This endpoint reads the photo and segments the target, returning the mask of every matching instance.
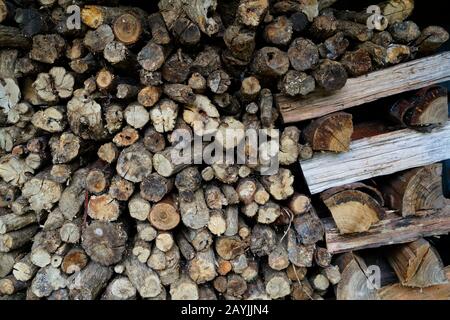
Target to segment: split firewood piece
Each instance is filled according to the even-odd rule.
[[[283,75],[288,71],[289,67],[289,59],[288,54],[275,47],[264,47],[256,52],[251,66],[253,71],[260,76],[277,77]]]
[[[213,210],[218,210],[222,209],[223,206],[227,206],[229,204],[228,203],[220,188],[215,185],[209,184],[205,187],[204,191],[205,195],[205,200],[208,207]]]
[[[191,72],[191,66],[193,61],[188,55],[184,53],[180,49],[167,59],[164,64],[161,71],[163,79],[171,83],[181,83],[185,82],[188,78]]]
[[[216,70],[210,74],[207,79],[207,84],[210,90],[214,93],[218,94],[222,94],[226,92],[231,83],[230,77],[225,71],[221,70]]]
[[[107,92],[112,90],[115,86],[116,78],[112,71],[107,68],[101,68],[97,73],[95,77],[95,81],[97,89],[102,92]]]
[[[338,32],[337,29],[337,20],[334,16],[330,15],[320,15],[313,20],[309,28],[308,33],[314,38],[320,40],[325,40],[331,37]]]
[[[403,172],[394,175],[387,179],[386,183],[381,186],[385,198],[390,207],[400,211],[403,217],[412,216],[423,216],[437,211],[445,207],[445,202],[442,187],[442,166],[439,164],[432,165]]]
[[[139,195],[137,194],[132,197],[128,203],[128,207],[130,216],[137,220],[142,221],[146,221],[148,218],[151,208],[151,204],[146,200]]]
[[[209,219],[210,211],[206,204],[203,190],[199,189],[194,194],[192,199],[184,199],[183,196],[180,200],[180,208],[181,218],[184,224],[189,227],[193,229],[199,229],[204,227],[208,225]]]
[[[179,172],[188,166],[191,162],[191,158],[188,159],[188,163],[184,162],[185,158],[179,155],[179,151],[173,147],[169,147],[164,150],[153,155],[153,165],[157,173],[166,178],[170,177]]]
[[[28,102],[22,102],[17,104],[9,110],[8,115],[7,122],[10,124],[15,125],[22,128],[26,126],[31,120],[34,114],[34,110]]]
[[[166,141],[164,135],[156,130],[155,128],[150,126],[146,130],[143,139],[143,143],[146,149],[153,153],[155,153],[160,152],[164,150],[166,146]]]
[[[52,160],[53,164],[62,164],[70,162],[78,156],[80,152],[81,145],[81,141],[79,137],[73,134],[68,132],[64,132],[59,136],[52,136],[49,141],[49,145],[51,150]]]
[[[367,277],[370,273],[364,260],[359,256],[353,253],[346,253],[338,257],[337,263],[341,272],[341,280],[336,287],[336,296],[337,300],[375,300],[377,299],[375,286],[370,286]]]
[[[345,234],[363,232],[369,230],[371,226],[381,220],[385,213],[381,204],[370,195],[362,190],[349,189],[339,192],[330,195],[326,193],[322,195],[322,199],[331,212],[341,234]]]
[[[357,77],[361,76],[370,72],[372,68],[372,61],[370,55],[366,50],[362,49],[358,49],[358,50],[345,53],[341,61],[341,62],[349,74],[349,75],[353,77]]]
[[[23,255],[21,251],[19,250],[14,250],[16,251],[7,252],[9,253],[0,252],[0,277],[2,278],[6,276],[11,273],[12,270],[13,272],[14,265],[23,259]]]
[[[147,21],[148,21],[148,25],[151,31],[152,36],[152,40],[156,43],[160,45],[166,45],[170,43],[171,39],[165,23],[161,14],[161,13],[157,12],[149,15]]]
[[[435,52],[445,43],[449,40],[449,34],[444,28],[436,26],[431,26],[424,29],[419,37],[414,44],[415,47],[418,47],[418,52],[423,55],[430,54]]]
[[[416,287],[423,288],[446,283],[448,283],[441,258],[435,249],[425,239],[420,239],[410,243],[396,246],[389,251],[388,260],[394,270],[399,278],[402,285],[409,287]]]
[[[18,280],[12,275],[10,275],[1,279],[0,280],[0,294],[3,296],[10,296],[18,292],[27,288],[27,283]]]
[[[291,40],[293,32],[293,25],[290,19],[285,16],[279,16],[272,22],[265,27],[264,34],[265,40],[270,43],[277,45],[287,45]]]
[[[277,271],[281,271],[286,269],[290,264],[287,248],[287,241],[283,239],[280,239],[283,237],[279,236],[277,238],[277,244],[274,250],[269,254],[268,259],[268,264],[270,268]]]
[[[135,239],[131,252],[131,254],[137,258],[139,262],[143,263],[145,264],[148,260],[151,254],[151,244],[142,240],[138,239]]]
[[[146,107],[151,107],[155,105],[159,100],[161,96],[162,92],[161,88],[160,87],[152,86],[146,86],[139,91],[137,99],[140,104]]]
[[[113,265],[121,260],[125,250],[125,244],[127,240],[127,234],[122,224],[120,223],[102,222],[96,221],[93,222],[83,230],[82,239],[82,246],[91,259],[105,266]]]
[[[73,244],[78,243],[81,237],[81,219],[77,219],[72,222],[67,222],[62,225],[59,234],[60,232],[60,237],[63,242]]]
[[[62,186],[58,183],[50,179],[48,171],[43,171],[28,181],[23,185],[22,191],[22,195],[27,198],[30,204],[30,208],[34,211],[38,213],[42,210],[50,210],[53,206],[53,205],[59,201],[62,193]]]
[[[60,269],[52,266],[48,266],[40,269],[37,273],[31,284],[30,289],[33,294],[37,297],[40,298],[49,296],[53,291],[67,287],[67,278],[61,273]]]
[[[105,47],[114,40],[114,35],[113,31],[109,25],[104,24],[93,30],[89,30],[86,34],[83,41],[84,46],[88,48],[91,52],[95,53],[99,53],[104,51]]]
[[[14,186],[21,186],[31,178],[34,173],[34,169],[29,166],[23,159],[17,156],[10,154],[8,154],[0,158],[0,177],[6,182]]]
[[[112,140],[118,147],[128,147],[136,143],[139,139],[139,132],[134,128],[130,126],[125,126],[122,130],[115,135]]]
[[[122,276],[116,276],[108,285],[103,294],[101,300],[136,300],[136,289],[131,282],[128,277]]]
[[[420,29],[417,24],[412,21],[404,21],[402,22],[397,22],[393,24],[389,27],[389,31],[396,43],[405,44],[409,44],[418,39],[421,34]]]
[[[39,97],[43,100],[50,103],[54,103],[61,99],[65,99],[71,97],[73,92],[74,82],[74,77],[69,73],[62,67],[54,67],[47,73],[40,73],[37,78],[33,85]]]
[[[129,13],[124,13],[115,19],[113,26],[113,31],[116,39],[125,44],[128,45],[136,43],[139,39],[142,32],[142,27],[140,19],[136,15]]]
[[[26,143],[29,140],[34,138],[37,134],[37,130],[33,125],[29,124],[24,128],[20,128],[16,126],[0,127],[0,150],[8,152],[12,151],[13,147],[22,143]]]
[[[120,213],[119,203],[108,194],[96,196],[95,195],[91,196],[89,200],[88,205],[87,211],[89,216],[94,219],[101,221],[107,221],[109,222],[118,220]]]
[[[304,96],[314,91],[315,89],[315,81],[313,77],[303,72],[295,70],[289,70],[279,82],[278,87],[280,91],[289,96],[300,96],[298,95]]]
[[[266,224],[270,224],[276,221],[281,214],[281,209],[279,205],[273,202],[270,201],[265,204],[259,207],[257,219],[258,223]]]
[[[158,233],[157,230],[152,227],[149,222],[138,222],[137,227],[137,237],[142,240],[149,242],[153,241],[156,237]]]
[[[76,171],[73,175],[70,183],[68,187],[63,191],[58,204],[58,207],[66,219],[72,220],[79,212],[85,200],[85,196],[86,194],[85,190],[86,186],[86,178],[89,170],[84,168]]]
[[[210,214],[210,216],[208,224],[208,229],[212,234],[216,236],[220,236],[224,234],[226,230],[227,226],[227,223],[222,211],[218,210],[212,210]]]
[[[179,279],[170,285],[170,295],[172,300],[199,300],[199,289],[197,284],[187,275],[183,273]]]
[[[132,99],[136,97],[139,91],[138,87],[134,85],[125,83],[119,83],[117,86],[116,91],[117,89],[116,97],[119,99],[124,99],[124,100],[128,99]]]
[[[11,78],[2,79],[0,81],[0,108],[1,106],[6,114],[14,107],[18,104],[21,98],[21,92],[19,87],[15,80]]]
[[[291,42],[288,52],[288,56],[291,64],[294,69],[298,71],[304,71],[312,69],[319,63],[319,52],[317,46],[310,40],[303,38],[297,38]]]
[[[166,231],[173,229],[179,224],[180,220],[180,214],[176,205],[172,198],[168,197],[169,198],[164,199],[156,204],[151,210],[148,218],[150,222],[156,229]]]
[[[248,242],[243,240],[238,236],[233,236],[229,237],[223,236],[216,239],[215,243],[215,247],[216,251],[220,258],[227,260],[231,260],[244,253],[248,246]]]
[[[215,263],[215,255],[213,250],[214,249],[210,248],[201,252],[197,252],[195,257],[189,261],[188,266],[188,273],[191,279],[195,281],[198,285],[206,282],[211,281],[216,278],[217,274]]]
[[[12,231],[16,231],[36,222],[37,222],[37,218],[35,214],[31,213],[23,215],[18,216],[12,213],[11,214],[7,214],[0,216],[0,234],[2,235]]]
[[[106,124],[105,127],[110,134],[115,133],[119,131],[122,127],[124,118],[123,113],[123,108],[121,105],[115,104],[111,104],[106,108],[105,113],[105,120]]]
[[[74,97],[67,103],[67,115],[69,123],[73,133],[86,140],[101,140],[106,134],[104,124],[102,117],[102,110],[101,106],[82,90],[76,90],[74,93]]]
[[[313,150],[320,151],[345,152],[349,150],[353,128],[352,115],[344,112],[333,113],[315,120],[305,129],[303,133],[306,140]]]
[[[64,130],[67,124],[67,121],[64,108],[60,106],[53,106],[42,110],[37,111],[31,118],[31,122],[35,127],[40,129],[52,133],[65,131]]]
[[[163,65],[166,58],[167,50],[163,47],[153,42],[149,42],[146,46],[144,46],[138,54],[137,59],[139,63],[143,69],[152,72],[158,70]]]
[[[177,174],[175,178],[175,186],[178,190],[181,198],[185,198],[189,199],[193,198],[193,194],[201,187],[202,179],[199,172],[198,168],[194,166],[191,166],[184,169]]]
[[[20,248],[31,241],[33,237],[36,233],[38,229],[38,225],[31,225],[17,231],[13,231],[0,236],[0,252],[4,253],[10,252],[16,249]]]
[[[178,115],[178,105],[173,101],[169,99],[163,99],[157,103],[150,111],[150,115],[151,121],[156,131],[160,133],[169,132],[175,129],[175,127]]]
[[[134,191],[134,184],[128,180],[124,179],[117,175],[111,179],[111,184],[109,189],[109,193],[111,197],[120,201],[128,201],[128,200],[132,195]]]
[[[101,265],[93,261],[92,261],[87,264],[87,266],[80,271],[70,276],[67,280],[67,287],[69,290],[69,296],[74,300],[95,300],[101,293],[106,286],[113,275],[111,268]]]
[[[345,85],[347,81],[348,77],[347,73],[344,67],[341,63],[327,59],[326,59],[312,72],[317,84],[326,91],[334,91],[342,89]]]
[[[229,206],[225,209],[226,229],[224,235],[227,236],[233,236],[237,234],[238,234],[239,228],[239,211],[237,206],[231,205],[233,206]]]
[[[313,207],[308,212],[300,215],[297,215],[292,222],[298,237],[302,244],[307,245],[312,245],[319,241],[323,240],[324,232],[324,228],[321,221],[318,217]]]
[[[14,276],[17,280],[25,282],[33,279],[36,273],[39,269],[38,267],[33,264],[30,258],[30,254],[28,254],[14,264],[13,274]]]
[[[135,183],[140,182],[147,176],[151,174],[152,168],[152,157],[151,153],[146,150],[143,144],[139,142],[140,143],[136,143],[122,151],[118,159],[116,169],[119,175],[125,179]]]
[[[252,253],[260,257],[269,255],[275,248],[277,239],[276,238],[276,234],[273,228],[269,226],[261,224],[257,224],[253,227],[250,242],[250,249]]]
[[[163,92],[171,99],[177,102],[184,104],[191,104],[195,102],[196,98],[196,96],[190,87],[186,85],[182,84],[165,84],[163,87]]]
[[[150,119],[150,115],[149,114],[143,106],[137,103],[131,103],[124,111],[124,117],[127,123],[131,126],[137,129],[139,129],[145,126]]]
[[[241,0],[237,9],[236,16],[237,21],[247,26],[252,27],[257,27],[264,19],[264,17],[268,10],[269,6],[269,0]]]
[[[350,44],[349,40],[345,36],[343,32],[339,32],[331,37],[325,40],[323,44],[319,45],[319,52],[322,58],[326,58],[331,60],[335,60],[341,56],[345,53]]]
[[[100,169],[96,168],[90,170],[86,178],[86,188],[89,192],[94,194],[99,195],[104,192],[109,185],[109,181],[110,175],[108,171],[106,170],[104,171]]]
[[[404,125],[419,129],[425,129],[444,124],[448,119],[448,104],[447,89],[439,86],[432,86],[420,90],[409,99],[403,99],[395,103],[390,109],[390,116],[396,121]]]
[[[219,119],[218,119],[220,115],[216,107],[212,103],[209,98],[205,96],[197,94],[193,103],[185,107],[183,114],[183,120],[192,127],[195,134],[201,136],[208,134],[214,134],[219,126]]]
[[[37,61],[49,64],[54,64],[57,59],[60,58],[66,45],[65,41],[60,35],[56,34],[52,34],[40,35],[40,34],[33,37],[33,44],[32,49],[29,54],[30,58]]]
[[[198,26],[189,19],[185,17],[181,17],[175,21],[170,29],[175,40],[179,43],[184,46],[191,47],[196,45],[200,42],[201,38],[201,32]]]
[[[140,194],[142,198],[148,201],[154,202],[156,203],[162,200],[171,190],[173,186],[173,179],[168,179],[163,177],[156,173],[152,173],[144,178],[140,185]]]
[[[279,299],[284,297],[290,294],[291,290],[291,282],[284,271],[276,271],[272,269],[268,266],[265,266],[263,271],[264,271],[265,288],[268,295],[273,299]]]
[[[297,193],[296,193],[290,198],[288,206],[294,215],[299,215],[303,214],[307,212],[311,209],[311,202],[310,198],[305,195]]]
[[[280,149],[278,157],[281,165],[289,165],[294,164],[297,160],[299,156],[299,144],[298,144],[300,137],[300,131],[297,127],[291,126],[285,128],[282,133],[280,141]]]
[[[351,21],[342,20],[338,20],[336,25],[339,32],[343,32],[345,36],[356,41],[364,42],[372,40],[373,35],[373,30],[367,29],[367,23],[363,24],[358,23]]]
[[[232,56],[240,61],[246,62],[250,62],[253,53],[256,45],[255,40],[255,31],[247,29],[240,25],[230,25],[225,31],[223,39]]]
[[[280,169],[277,174],[271,176],[267,176],[261,177],[261,181],[264,186],[269,193],[277,200],[285,200],[291,196],[294,192],[293,186],[294,178],[291,171],[289,169],[281,168]]]

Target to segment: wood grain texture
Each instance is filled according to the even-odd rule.
[[[445,268],[447,278],[449,282],[445,284],[437,285],[426,288],[413,288],[405,287],[398,283],[386,286],[381,288],[377,293],[378,297],[382,300],[450,300],[450,265]]]
[[[292,98],[282,95],[277,95],[275,100],[283,119],[284,123],[289,123],[312,119],[367,103],[386,97],[408,91],[416,90],[420,88],[450,80],[450,52],[447,52],[421,59],[416,60],[401,64],[366,75],[348,80],[346,86],[342,89],[331,94],[325,94],[321,92],[314,93],[304,98]]]
[[[357,250],[381,247],[388,245],[411,242],[423,237],[427,237],[446,234],[450,233],[450,204],[441,211],[425,217],[412,217],[404,218],[396,214],[388,214],[385,219],[372,226],[370,230],[363,233],[348,235],[340,235],[340,234],[332,218],[322,219],[325,230],[325,237],[328,251],[332,254],[335,254]]]
[[[400,130],[354,141],[350,144],[350,152],[340,154],[328,153],[319,154],[311,159],[300,162],[306,181],[312,194],[316,194],[330,188],[339,186],[375,177],[387,175],[401,171],[431,164],[448,159],[450,159],[450,120],[445,126],[437,129],[430,133],[422,133],[409,129]]]

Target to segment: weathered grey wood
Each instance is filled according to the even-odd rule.
[[[296,122],[315,118],[380,99],[407,91],[415,90],[430,85],[443,82],[450,80],[450,52],[443,53],[401,64],[365,75],[361,77],[349,79],[344,88],[332,94],[326,94],[319,92],[310,95],[303,99],[296,98],[292,98],[282,95],[277,95],[275,100],[285,123]]]
[[[328,250],[331,254],[335,254],[396,244],[411,242],[420,238],[440,235],[444,235],[450,233],[450,205],[441,211],[424,217],[412,217],[404,218],[396,214],[389,214],[382,220],[376,224],[367,232],[348,235],[340,235],[338,230],[334,222],[331,218],[322,219],[325,229],[325,236]]]
[[[432,133],[422,133],[408,129],[396,131],[376,136],[353,141],[350,146],[350,152],[338,154],[325,153],[317,155],[309,160],[301,161],[301,166],[307,183],[312,194],[318,193],[327,189],[379,176],[388,175],[397,172],[436,163],[450,158],[450,120],[444,127],[435,129]]]

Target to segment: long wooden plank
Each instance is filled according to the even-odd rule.
[[[314,93],[304,98],[291,98],[280,94],[276,96],[276,102],[285,123],[297,122],[315,118],[356,106],[377,100],[381,98],[421,88],[450,80],[450,52],[445,52],[437,55],[415,60],[378,71],[369,74],[361,77],[349,79],[344,88],[332,94]]]
[[[444,127],[435,129],[430,133],[422,133],[408,129],[401,130],[353,141],[349,152],[336,154],[332,153],[326,153],[315,155],[312,159],[300,162],[303,173],[311,193],[316,194],[330,188],[389,174],[442,161],[450,158],[450,120]]]
[[[437,285],[426,288],[415,288],[405,287],[399,284],[394,284],[383,287],[377,292],[378,297],[382,300],[450,300],[450,265],[445,268],[448,284]]]
[[[362,233],[343,235],[340,234],[332,218],[327,218],[322,220],[325,228],[325,234],[328,251],[333,254],[365,249],[374,248],[395,244],[411,242],[420,238],[446,234],[450,233],[450,206],[448,206],[440,212],[424,217],[410,217],[404,218],[396,214],[390,214],[384,219],[373,226],[369,231]]]

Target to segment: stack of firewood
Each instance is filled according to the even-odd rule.
[[[302,132],[297,126],[281,126],[274,94],[299,99],[312,93],[334,92],[345,87],[348,79],[432,53],[448,40],[448,33],[437,25],[422,29],[409,19],[415,5],[413,0],[389,0],[378,5],[389,26],[385,31],[367,27],[371,13],[332,9],[333,0],[293,1],[248,0],[216,1],[160,0],[158,4],[132,8],[117,0],[0,0],[0,297],[8,299],[284,299],[321,299],[341,282],[342,264],[334,263],[324,241],[324,226],[293,168],[301,160],[310,159],[315,151],[347,152],[353,132],[352,115],[342,112],[314,121]],[[213,134],[224,150],[235,150],[245,136],[227,137],[226,129],[280,129],[277,158],[281,167],[274,175],[261,175],[264,159],[255,164],[212,163],[208,164],[178,164],[171,157],[178,142],[177,128],[199,137]],[[365,221],[354,224],[352,202],[339,228],[344,232],[365,231],[379,219],[384,197],[370,186],[360,184],[328,191],[322,199],[331,209],[349,193],[371,198],[370,214]],[[244,143],[245,154],[272,148],[271,142],[260,146]],[[398,109],[391,112],[401,121],[413,121]],[[429,94],[433,101],[445,93],[437,89]],[[420,243],[413,250],[431,250],[427,243]]]

